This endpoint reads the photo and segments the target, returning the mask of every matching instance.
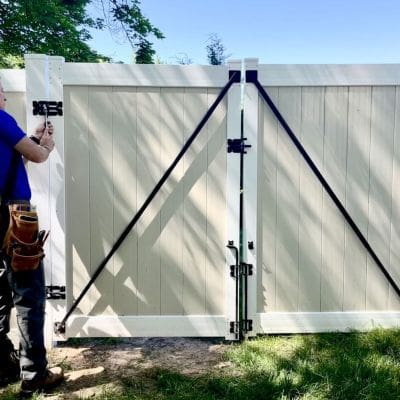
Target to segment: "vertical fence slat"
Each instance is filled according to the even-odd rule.
[[[261,287],[259,285],[259,293],[258,308],[260,312],[268,312],[276,311],[276,281],[277,277],[276,264],[276,248],[277,210],[277,174],[278,168],[277,164],[278,132],[278,121],[269,108],[265,106],[264,102],[260,97],[259,105],[262,110],[259,115],[262,116],[262,128],[263,144],[262,148],[263,166],[261,188],[263,194],[262,199],[262,222],[263,226],[262,241],[262,274],[259,274],[259,280]],[[268,93],[275,104],[278,104],[278,88],[267,88]]]
[[[301,159],[300,166],[300,207],[299,230],[299,298],[298,311],[314,311],[320,309],[320,290],[322,245],[321,239],[322,231],[322,187],[306,163]],[[297,133],[303,145],[318,167],[323,164],[324,101],[325,88],[318,87],[314,88],[302,88],[302,112],[301,131]]]
[[[206,179],[207,165],[207,124],[188,150],[184,157],[184,247],[183,264],[184,268],[183,299],[184,314],[205,314],[205,285],[206,229],[207,183]],[[207,110],[208,100],[208,93],[203,89],[185,89],[185,113],[184,122],[185,140],[192,133]]]
[[[348,87],[327,87],[325,97],[325,124],[324,147],[324,169],[323,173],[338,197],[343,203],[345,196],[346,168],[348,91]],[[343,306],[343,275],[344,253],[344,232],[345,224],[344,220],[328,195],[324,191],[323,200],[323,218],[322,253],[323,260],[322,267],[321,294],[321,311],[341,311]]]
[[[371,139],[370,166],[369,211],[368,239],[385,266],[390,265],[390,224],[392,200],[393,164],[393,142],[395,114],[395,87],[374,87],[372,93]],[[367,265],[367,308],[375,310],[386,310],[388,306],[389,284],[373,261],[368,256]]]
[[[165,184],[162,190],[161,224],[160,246],[161,262],[161,315],[183,315],[182,299],[183,263],[183,186],[181,181],[183,174],[183,162],[180,162],[175,169]],[[183,89],[167,88],[162,88],[160,103],[160,132],[162,143],[162,150],[161,159],[163,172],[167,169],[183,146],[184,141],[183,122]]]
[[[370,165],[369,161],[370,149],[371,94],[371,87],[350,87],[349,92],[348,141],[346,192],[346,199],[345,206],[347,210],[357,224],[363,234],[367,237],[368,217],[368,198]],[[365,310],[366,306],[366,273],[367,251],[348,225],[346,223],[345,232],[344,298],[343,307],[344,311]]]
[[[224,302],[220,300],[225,298],[225,252],[226,240],[225,236],[226,216],[225,205],[226,207],[226,163],[227,159],[226,146],[227,102],[226,98],[218,107],[211,118],[207,127],[208,144],[207,145],[207,164],[208,168],[206,177],[207,181],[206,218],[206,255],[205,286],[206,306],[205,313],[209,315],[221,315],[225,313]],[[212,104],[219,94],[219,90],[209,90],[208,99],[208,107]]]
[[[66,87],[64,96],[65,100],[65,115],[73,115],[75,118],[65,118],[65,128],[66,176],[66,226],[67,232],[66,239],[66,258],[67,282],[72,283],[72,296],[76,298],[90,278],[91,253],[90,244],[90,221],[89,198],[89,152],[88,109],[88,87]],[[79,308],[85,314],[89,313],[91,305],[86,301],[82,301]]]
[[[138,88],[137,93],[137,146],[138,150],[137,157],[137,205],[141,206],[162,175],[161,166],[160,104],[160,88]],[[160,234],[160,196],[157,196],[142,217],[137,226],[138,236],[138,315],[159,315],[161,306],[160,291],[160,244],[159,240]]]
[[[113,141],[112,116],[112,87],[94,87],[89,89],[89,198],[90,225],[91,275],[112,247],[114,235],[113,228],[113,190],[112,153]],[[113,295],[113,265],[109,263],[88,293],[88,300],[92,305],[91,314],[112,314]]]
[[[136,161],[137,151],[137,131],[136,127],[137,117],[137,110],[136,87],[131,88],[114,88],[112,105],[113,111],[113,144],[112,148],[113,156],[113,198],[114,220],[113,224],[114,236],[114,242],[124,230],[137,210],[137,190],[137,165]],[[113,273],[114,277],[113,288],[114,293],[113,306],[115,314],[128,315],[137,315],[138,304],[137,299],[138,294],[137,279],[138,270],[137,259],[137,231],[135,227],[113,258]]]
[[[279,127],[278,140],[278,153],[277,157],[278,163],[277,186],[278,196],[277,219],[277,247],[276,251],[277,265],[277,281],[276,285],[277,295],[277,311],[297,311],[298,305],[298,292],[299,230],[299,168],[300,156],[297,150],[293,145],[283,128]],[[279,88],[279,108],[290,126],[296,132],[300,132],[301,114],[301,88]]]

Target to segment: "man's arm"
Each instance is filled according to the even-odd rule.
[[[25,137],[18,142],[15,146],[15,149],[24,156],[24,158],[30,161],[37,163],[41,163],[47,160],[50,153],[54,147],[54,142],[52,137],[46,129],[41,138],[39,145],[29,138]]]

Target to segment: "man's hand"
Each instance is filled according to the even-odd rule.
[[[40,141],[46,129],[45,124],[46,123],[42,122],[36,127],[34,135]],[[54,132],[54,128],[51,122],[49,121],[47,121],[47,129],[49,134],[52,135]]]
[[[50,152],[53,150],[55,145],[52,134],[53,133],[53,129],[51,126],[51,132],[50,129],[50,125],[48,128],[44,129],[43,133],[40,139],[40,146],[44,147],[45,148]]]

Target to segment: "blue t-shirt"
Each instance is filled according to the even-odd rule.
[[[31,200],[31,191],[24,163],[22,157],[19,153],[16,153],[18,158],[14,165],[15,166],[14,171],[10,170],[11,163],[14,152],[14,146],[22,139],[23,139],[26,135],[18,125],[13,117],[3,110],[0,110],[0,194],[3,200]],[[12,174],[13,179],[10,183],[8,193],[4,193],[5,187],[7,184],[8,174]]]

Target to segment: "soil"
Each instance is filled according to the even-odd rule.
[[[116,389],[121,379],[139,378],[145,376],[146,371],[161,368],[191,376],[200,375],[217,370],[221,372],[230,369],[231,365],[224,359],[223,354],[228,345],[221,341],[202,339],[178,338],[132,338],[127,339],[111,339],[79,340],[59,344],[48,353],[49,364],[62,366],[65,371],[66,380],[57,390],[59,394],[51,395],[45,399],[81,399],[94,397],[106,390]]]

